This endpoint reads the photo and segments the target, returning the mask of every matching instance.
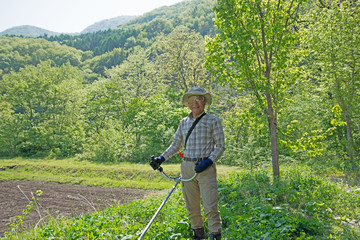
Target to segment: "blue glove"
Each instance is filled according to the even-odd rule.
[[[151,159],[152,159],[150,163],[150,166],[155,170],[159,169],[160,165],[165,161],[165,158],[162,156],[156,157],[152,156]]]
[[[199,161],[195,164],[195,172],[198,173],[199,173],[205,170],[214,163],[213,162],[210,158],[207,159]]]

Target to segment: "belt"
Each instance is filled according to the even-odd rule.
[[[208,157],[198,158],[190,158],[186,157],[185,156],[184,161],[190,161],[194,162],[201,161],[207,159],[208,159]]]

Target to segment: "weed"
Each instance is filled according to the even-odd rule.
[[[29,204],[27,205],[25,209],[23,209],[22,215],[16,216],[12,223],[10,225],[11,229],[4,234],[6,239],[7,238],[11,239],[13,238],[17,238],[18,234],[17,231],[20,226],[21,225],[22,225],[24,221],[29,215],[32,211],[33,209],[38,207],[37,202],[38,202],[38,198],[42,195],[42,191],[41,190],[37,190],[35,195],[32,196],[31,200],[29,200]],[[18,187],[23,194],[24,194],[26,198],[28,198],[20,188],[19,185]],[[40,215],[39,211],[38,212]]]

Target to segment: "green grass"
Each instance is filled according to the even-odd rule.
[[[17,158],[15,159],[0,159],[0,167],[14,167],[12,168],[7,168],[6,171],[0,171],[0,179],[5,180],[25,180],[46,181],[72,184],[98,186],[108,187],[131,188],[162,190],[171,188],[174,184],[171,180],[166,180],[158,171],[154,171],[148,164],[119,163],[115,164],[103,164],[85,161],[80,161],[73,159],[54,160],[52,159],[25,159]],[[179,176],[180,172],[180,164],[169,164],[163,163],[164,172],[170,176]],[[236,167],[218,166],[219,177],[227,176],[230,172],[240,170]]]
[[[342,176],[341,171],[316,170],[305,166],[281,167],[281,180],[272,182],[272,174],[270,168],[248,171],[219,165],[219,189],[220,195],[219,206],[223,223],[223,239],[250,239],[288,240],[309,239],[323,240],[328,239],[337,239],[341,240],[360,239],[360,191],[355,190],[359,187],[348,185],[334,180],[333,175]],[[137,239],[163,200],[167,195],[163,194],[149,198],[109,208],[103,211],[85,215],[74,219],[54,219],[47,224],[31,231],[21,234],[15,233],[3,239],[12,239],[17,237],[21,239]],[[17,163],[20,167],[19,173],[37,169],[58,169],[50,171],[57,174],[56,178],[69,179],[69,172],[79,177],[83,174],[85,179],[91,178],[95,172],[118,172],[135,181],[141,183],[144,176],[164,179],[152,170],[147,170],[148,165],[130,164],[103,165],[72,160],[18,160],[0,160],[0,167],[7,163]],[[191,239],[191,229],[189,224],[181,191],[173,194],[143,239]],[[168,173],[177,174],[179,170],[178,164],[164,166]],[[104,179],[112,179],[111,175],[107,177],[101,173],[97,173]],[[134,171],[140,174],[136,177],[132,177]],[[16,168],[4,172],[11,172],[16,173]],[[206,225],[207,219],[204,219]]]

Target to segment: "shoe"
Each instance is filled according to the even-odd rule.
[[[205,233],[204,228],[199,228],[197,229],[193,229],[194,233],[193,239],[195,240],[208,239],[208,235]]]
[[[210,240],[221,240],[221,233],[216,233],[218,234],[212,233],[210,235]]]

